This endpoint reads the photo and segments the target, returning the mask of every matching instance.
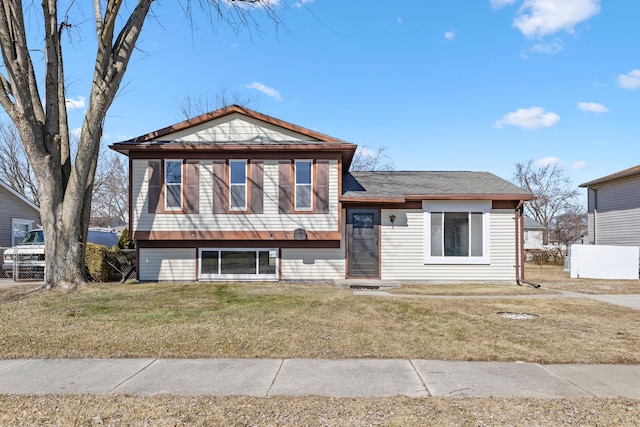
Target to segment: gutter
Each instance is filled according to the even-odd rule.
[[[516,263],[515,267],[516,271],[516,281],[519,286],[526,285],[536,288],[540,288],[540,284],[538,284],[524,280],[524,217],[523,212],[524,200],[520,200],[515,210],[515,218],[516,254]]]

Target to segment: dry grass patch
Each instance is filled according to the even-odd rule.
[[[525,280],[541,284],[543,288],[551,290],[561,290],[589,294],[640,294],[640,280],[610,280],[598,279],[570,278],[568,272],[564,272],[562,266],[540,265],[526,264],[525,269]]]
[[[438,285],[426,284],[424,285],[404,285],[400,288],[387,291],[392,294],[413,295],[425,295],[440,296],[444,295],[457,296],[493,296],[504,295],[508,296],[527,295],[554,294],[558,292],[547,289],[534,288],[529,286],[524,286],[501,284],[466,284]]]
[[[296,397],[252,398],[243,396],[220,398],[204,396],[200,397],[159,396],[143,397],[117,395],[103,396],[74,395],[70,396],[26,396],[0,395],[0,425],[7,426],[55,425],[74,426],[106,425],[113,426],[169,426],[214,425],[237,426],[261,425],[278,426],[357,426],[367,425],[404,426],[418,425],[451,426],[515,425],[520,426],[637,426],[640,418],[640,401],[625,399],[563,399],[553,400],[531,399],[451,399],[435,398],[413,399],[403,397],[389,398],[354,398]]]
[[[251,358],[392,358],[515,361],[554,363],[640,363],[640,317],[636,311],[590,300],[559,298],[441,299],[354,296],[352,292],[332,286],[263,283],[241,284],[164,284],[135,285],[93,285],[73,293],[41,292],[15,299],[17,290],[0,290],[0,358],[112,358],[123,357],[200,358],[232,357]],[[497,316],[498,312],[532,313],[539,317],[529,320],[511,320]]]

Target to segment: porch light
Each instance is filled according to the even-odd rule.
[[[391,224],[394,224],[394,222],[396,218],[396,216],[392,214],[392,215],[389,216],[389,221],[390,219]]]

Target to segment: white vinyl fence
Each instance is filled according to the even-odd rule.
[[[635,246],[580,245],[580,244],[571,245],[570,257],[570,278],[577,278],[610,279],[626,279],[633,280],[639,278],[640,252],[640,248]]]

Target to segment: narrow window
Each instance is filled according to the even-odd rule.
[[[229,172],[230,176],[229,183],[229,205],[230,210],[236,210],[243,211],[247,209],[247,161],[229,161]]]
[[[167,160],[165,163],[165,202],[164,204],[165,210],[182,210],[182,185],[182,160]]]
[[[298,210],[307,211],[312,210],[312,161],[295,160],[295,209]]]

